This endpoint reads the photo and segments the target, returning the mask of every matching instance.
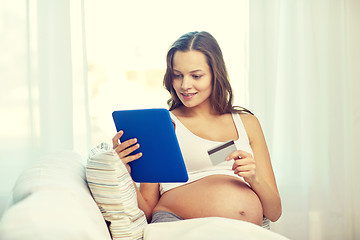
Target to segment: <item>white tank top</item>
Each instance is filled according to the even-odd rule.
[[[170,112],[170,115],[175,124],[175,131],[189,176],[189,180],[185,183],[160,183],[160,193],[162,194],[172,189],[195,181],[207,176],[219,174],[241,177],[235,175],[232,169],[233,161],[225,161],[215,166],[213,166],[207,151],[208,150],[222,143],[222,142],[211,141],[199,137],[194,134],[181,123],[175,115]],[[238,135],[238,139],[234,141],[237,149],[245,151],[253,155],[253,152],[249,143],[249,140],[239,114],[232,114],[233,121],[235,125]]]

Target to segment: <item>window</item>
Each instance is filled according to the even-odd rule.
[[[159,0],[149,1],[145,0],[127,1],[105,0],[107,1],[85,1],[86,41],[87,45],[90,113],[92,126],[92,141],[95,146],[103,141],[109,142],[115,133],[115,128],[111,115],[114,110],[162,107],[167,108],[166,102],[169,96],[167,92],[162,85],[163,75],[165,71],[166,63],[165,57],[168,49],[173,42],[184,33],[196,30],[204,30],[210,32],[218,41],[222,49],[227,66],[235,96],[235,104],[247,107],[247,73],[248,25],[249,11],[248,0],[211,1],[197,0],[199,1],[185,0],[176,2],[165,0]]]

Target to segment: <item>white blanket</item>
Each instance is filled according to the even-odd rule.
[[[159,223],[150,224],[145,227],[144,234],[144,240],[202,240],[200,239],[209,240],[230,240],[234,239],[239,240],[286,240],[288,238],[256,225],[248,222],[218,217],[211,217],[207,218],[202,218],[185,220],[173,222]]]

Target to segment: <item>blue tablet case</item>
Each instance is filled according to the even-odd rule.
[[[125,110],[118,111],[114,111],[112,115],[117,131],[123,130],[124,134],[119,141],[123,142],[136,137],[141,147],[131,154],[142,152],[142,157],[129,163],[131,170],[132,179],[136,182],[148,182],[152,183],[171,182],[184,182],[188,181],[188,175],[177,139],[172,121],[168,110],[160,108],[155,109]]]

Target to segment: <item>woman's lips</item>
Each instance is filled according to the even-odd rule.
[[[182,96],[184,100],[189,100],[193,98],[197,93],[181,93]]]

